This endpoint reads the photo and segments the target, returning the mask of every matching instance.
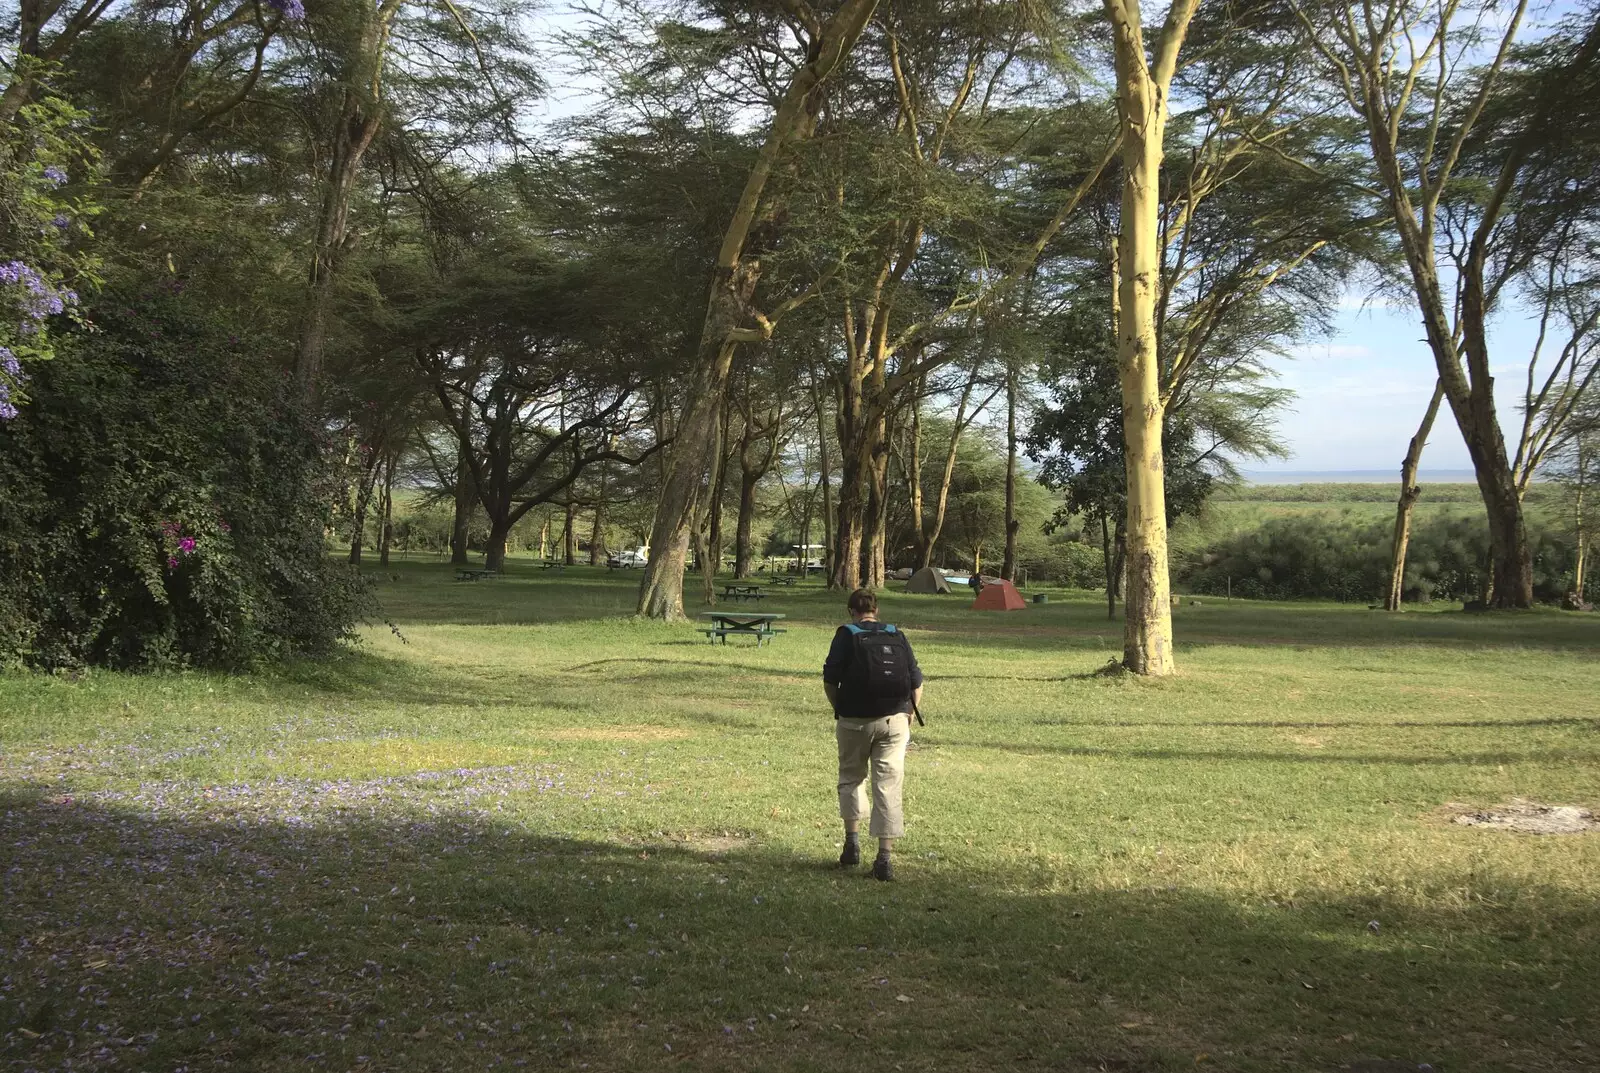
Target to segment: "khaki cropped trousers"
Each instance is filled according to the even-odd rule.
[[[905,713],[876,718],[838,718],[835,723],[839,762],[838,796],[841,819],[848,823],[859,823],[869,812],[868,780],[870,776],[870,837],[899,838],[904,832],[902,797],[906,750],[910,739],[910,716]]]

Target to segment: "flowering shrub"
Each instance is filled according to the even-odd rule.
[[[191,665],[232,667],[327,650],[348,632],[362,600],[358,577],[326,556],[323,535],[334,493],[317,427],[301,415],[292,387],[267,356],[267,345],[210,320],[194,301],[166,286],[154,294],[108,294],[87,307],[86,326],[61,333],[58,358],[33,367],[30,404],[0,430],[0,662],[55,667],[96,664],[124,667]]]
[[[61,316],[73,317],[79,300],[72,281],[95,281],[97,263],[84,241],[92,236],[86,222],[99,211],[86,195],[97,176],[97,159],[92,148],[77,133],[88,117],[55,96],[46,95],[21,109],[12,135],[0,143],[0,251],[0,363],[0,423],[14,419],[26,396],[27,375],[24,364],[47,359],[54,353],[50,327]],[[80,169],[84,180],[75,193],[69,189],[69,165]]]

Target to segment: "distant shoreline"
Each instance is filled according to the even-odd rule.
[[[1248,485],[1318,484],[1399,484],[1399,474],[1396,470],[1305,471],[1279,471],[1269,472],[1244,470],[1240,473]],[[1431,471],[1425,470],[1419,474],[1419,483],[1474,484],[1476,478],[1471,469],[1461,470],[1444,469]]]

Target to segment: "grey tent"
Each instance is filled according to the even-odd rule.
[[[909,593],[947,593],[951,591],[942,573],[937,569],[930,567],[925,567],[917,571],[908,582],[905,591]]]

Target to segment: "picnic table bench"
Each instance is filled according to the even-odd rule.
[[[457,569],[455,577],[456,582],[488,579],[493,579],[499,577],[499,572],[491,569],[469,569]]]
[[[760,585],[735,583],[725,585],[723,591],[723,597],[727,599],[753,599],[758,600],[765,597]]]
[[[775,627],[774,623],[785,618],[784,614],[718,611],[701,612],[699,617],[709,620],[709,625],[703,629],[710,642],[715,643],[719,640],[725,644],[729,635],[753,636],[758,646],[785,630]]]
[[[566,564],[564,560],[551,558],[548,558],[541,561],[541,569],[554,569],[560,571],[565,570]]]
[[[798,579],[791,575],[785,575],[773,574],[769,580],[770,584],[788,587],[793,587]]]

